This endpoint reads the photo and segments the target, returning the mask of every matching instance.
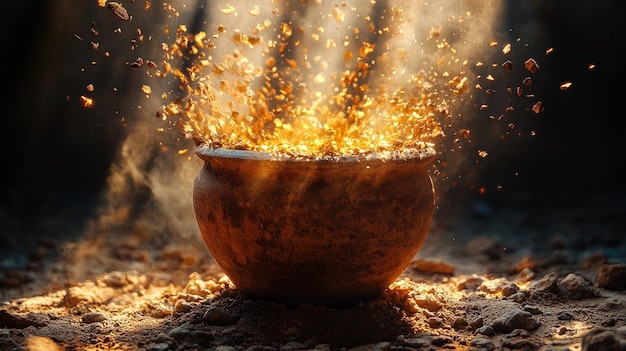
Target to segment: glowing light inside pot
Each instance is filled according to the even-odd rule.
[[[187,70],[170,69],[180,80],[185,96],[162,107],[158,116],[180,123],[185,133],[192,134],[197,142],[208,142],[215,147],[263,151],[299,156],[359,155],[433,146],[436,139],[442,136],[446,119],[453,117],[452,109],[469,90],[471,65],[455,46],[468,47],[469,41],[463,37],[464,26],[473,22],[473,30],[484,30],[483,19],[474,17],[471,11],[476,5],[466,1],[458,7],[411,3],[392,5],[383,1],[332,3],[316,2],[287,4],[282,8],[271,6],[255,6],[246,10],[224,5],[216,15],[225,20],[214,28],[214,33],[189,33],[185,26],[178,26],[176,44],[163,47],[169,57],[194,57]],[[247,32],[236,23],[254,23]],[[496,8],[490,3],[480,8]]]

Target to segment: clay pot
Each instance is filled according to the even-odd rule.
[[[341,303],[373,299],[380,295],[407,267],[422,245],[430,225],[434,209],[434,188],[427,169],[435,156],[434,150],[415,150],[410,158],[381,160],[374,157],[344,157],[323,160],[286,158],[274,159],[267,153],[212,148],[200,143],[195,152],[205,163],[196,178],[193,193],[194,209],[201,234],[212,256],[235,285],[236,289],[254,297],[288,302]]]

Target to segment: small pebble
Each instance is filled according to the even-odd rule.
[[[153,301],[147,307],[146,305],[146,310],[147,314],[155,318],[164,318],[170,316],[172,312],[171,308],[164,304],[165,303]]]
[[[123,273],[118,271],[114,271],[109,273],[108,273],[103,276],[102,281],[104,283],[108,286],[118,288],[123,287],[129,284],[130,282],[126,274]]]
[[[508,337],[524,337],[524,338],[528,337],[529,334],[527,330],[523,329],[515,329],[510,333],[509,333]]]
[[[472,346],[481,350],[485,350],[490,351],[495,350],[495,344],[488,338],[484,336],[480,335],[473,339],[470,344]]]
[[[452,324],[453,328],[458,330],[467,327],[469,324],[465,318],[463,317],[456,317]]]
[[[223,326],[235,324],[238,318],[234,315],[229,312],[219,308],[211,307],[204,314],[202,320],[206,323],[210,325],[217,326]]]
[[[505,285],[502,287],[502,294],[504,297],[508,297],[518,292],[519,291],[519,287],[514,283],[510,283]]]
[[[492,336],[496,333],[495,332],[492,326],[486,325],[488,326],[484,326],[477,329],[475,333],[488,336]]]
[[[526,305],[522,308],[524,308],[524,310],[532,314],[533,315],[538,315],[543,313],[538,307],[531,305]]]
[[[427,320],[430,327],[435,328],[441,327],[443,325],[443,321],[439,318],[435,317],[431,317]]]
[[[457,286],[457,290],[460,291],[466,290],[470,291],[474,291],[481,285],[483,281],[482,278],[476,276],[474,277],[469,277],[460,282]]]
[[[472,330],[475,330],[483,326],[484,322],[482,317],[478,317],[478,318],[470,322],[469,325]]]
[[[189,312],[192,308],[193,306],[194,305],[182,299],[178,299],[175,304],[174,307],[174,311],[178,313],[184,313]]]
[[[533,317],[531,313],[524,311],[516,309],[511,309],[503,314],[500,318],[496,319],[491,325],[496,332],[509,333],[516,329],[533,330],[539,327],[540,323]]]
[[[103,321],[107,319],[107,318],[104,314],[97,312],[91,312],[84,314],[82,317],[82,322],[86,324],[89,324]]]
[[[610,318],[602,323],[603,326],[608,327],[613,327],[615,326],[617,322],[617,318],[613,317]]]
[[[562,311],[557,314],[557,319],[562,320],[569,321],[574,320],[574,316],[569,312],[565,311]]]
[[[508,300],[515,302],[520,303],[526,299],[526,293],[522,292],[517,292],[507,297],[507,301]]]

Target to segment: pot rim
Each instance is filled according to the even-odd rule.
[[[268,152],[235,149],[217,148],[205,142],[197,145],[195,151],[196,155],[205,161],[209,158],[227,158],[245,160],[268,161],[297,162],[313,162],[317,163],[334,162],[351,162],[376,161],[380,162],[399,161],[422,161],[425,163],[429,163],[437,156],[437,152],[431,147],[419,148],[408,148],[403,150],[387,151],[378,153],[374,152],[368,154],[354,155],[328,156],[309,156],[299,155],[295,156],[287,154],[275,154]]]

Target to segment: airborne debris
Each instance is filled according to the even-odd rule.
[[[525,65],[526,69],[532,73],[534,73],[538,71],[539,70],[539,66],[537,62],[532,58],[529,58],[529,59],[525,61]]]
[[[152,91],[151,87],[147,85],[142,85],[141,90],[145,95],[147,99],[152,92]]]
[[[94,105],[94,101],[92,98],[82,95],[80,98],[81,105],[85,108],[92,108]]]
[[[91,31],[93,37],[97,37],[99,34],[100,33],[96,30],[96,26],[95,22],[92,22],[90,27],[90,31]]]
[[[127,11],[123,6],[123,5],[117,2],[108,2],[107,4],[107,8],[111,10],[117,17],[123,20],[128,20],[131,18],[130,17]]]
[[[220,9],[222,13],[227,14],[236,13],[236,12],[235,8],[231,5],[227,5],[227,7]]]
[[[141,67],[142,66],[144,62],[142,58],[140,57],[139,56],[136,60],[130,63],[128,63],[129,66],[136,69]]]
[[[512,47],[510,43],[508,43],[503,47],[502,52],[505,56],[506,55],[510,53],[512,49]]]
[[[160,42],[165,59],[158,63],[140,57],[126,62],[127,66],[137,70],[146,67],[145,73],[151,78],[173,76],[180,81],[180,88],[189,96],[163,104],[156,116],[172,123],[180,123],[185,134],[193,135],[196,140],[207,141],[225,148],[239,147],[262,152],[320,156],[365,154],[408,148],[419,148],[432,144],[433,139],[443,135],[439,117],[450,117],[457,100],[473,86],[491,96],[497,95],[493,85],[499,76],[482,71],[476,78],[481,84],[471,81],[468,59],[458,56],[457,50],[445,36],[445,27],[434,24],[424,38],[410,37],[410,42],[425,49],[452,53],[451,60],[439,60],[432,68],[427,60],[421,69],[404,65],[412,51],[395,40],[404,34],[413,18],[399,7],[392,7],[392,16],[380,23],[370,15],[364,16],[366,23],[354,27],[341,38],[327,35],[324,22],[305,24],[271,18],[282,14],[281,8],[275,8],[269,18],[259,18],[255,29],[249,32],[227,24],[214,23],[214,34],[189,32],[185,24],[165,27],[165,35],[175,34],[176,39],[173,43]],[[360,16],[358,8],[343,4],[328,7],[323,17],[335,27],[355,16]],[[217,12],[225,18],[246,14],[256,18],[264,13],[257,4],[245,10],[227,3],[218,7]],[[133,20],[121,1],[98,0],[99,6],[108,8],[121,20]],[[212,53],[219,40],[229,40],[236,48],[219,62]],[[516,93],[518,97],[534,98],[534,93],[521,91],[532,84],[528,76],[520,86],[505,88],[511,94]],[[266,64],[253,63],[244,51],[249,48],[262,49]],[[149,41],[150,37],[137,27],[135,37],[130,39],[130,49],[135,50],[141,43]],[[325,53],[344,59],[344,70],[332,70]],[[502,55],[510,55],[514,43],[501,43],[493,39],[488,46],[499,47]],[[178,56],[192,63],[187,70],[175,69],[170,61]],[[389,72],[380,69],[392,55],[398,55],[401,62]],[[534,74],[539,68],[538,62],[531,58],[524,62],[525,68]],[[500,63],[501,69],[508,73],[513,70],[514,62],[511,58]],[[399,89],[392,88],[391,80],[405,79],[411,83]],[[482,111],[493,109],[494,104],[487,101],[475,105]],[[163,9],[178,18],[178,12],[170,5],[163,2]],[[146,97],[152,95],[152,89],[145,85],[141,87]],[[95,22],[91,22],[91,35],[99,37]],[[224,100],[215,98],[215,93],[230,97]],[[531,109],[538,114],[542,109],[536,105]],[[152,5],[146,0],[143,9],[148,10]],[[161,99],[168,100],[169,94],[160,93]],[[95,51],[100,46],[95,40],[92,44]],[[434,66],[439,71],[427,76]],[[308,53],[313,48],[320,50],[317,54]],[[491,63],[491,69],[498,69],[498,63]],[[475,67],[484,67],[483,62],[477,61]],[[386,121],[373,121],[374,116]]]
[[[502,64],[502,66],[507,72],[511,72],[513,67],[513,64],[509,59]]]

